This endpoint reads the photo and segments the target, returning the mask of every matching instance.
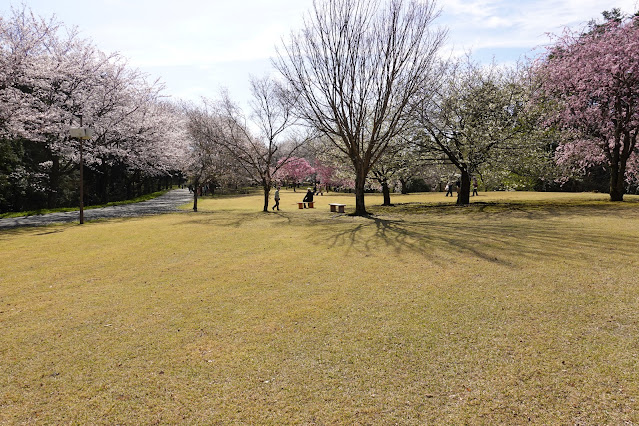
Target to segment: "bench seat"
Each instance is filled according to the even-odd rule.
[[[345,208],[346,204],[334,203],[329,203],[331,213],[332,212],[346,213],[345,212]]]

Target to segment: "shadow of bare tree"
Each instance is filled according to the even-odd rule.
[[[430,209],[434,214],[413,214],[363,217],[352,220],[351,226],[340,226],[332,232],[324,233],[323,243],[332,247],[346,246],[350,249],[368,253],[383,250],[392,250],[399,255],[404,251],[418,252],[436,262],[440,251],[452,252],[456,256],[470,256],[490,262],[507,266],[514,258],[542,261],[546,258],[561,256],[568,259],[578,259],[583,250],[596,248],[602,252],[609,252],[620,247],[637,246],[638,240],[630,235],[612,235],[605,225],[607,215],[615,214],[614,209],[591,206],[563,209],[553,205],[545,207],[512,206],[506,210],[500,207],[491,211],[491,206],[478,206],[461,214],[448,214],[440,207]],[[586,217],[601,222],[601,226],[585,227],[580,222]],[[635,209],[624,212],[638,218],[639,213]]]

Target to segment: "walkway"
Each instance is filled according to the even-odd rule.
[[[177,189],[151,200],[135,203],[115,206],[84,210],[84,217],[85,221],[89,221],[99,219],[105,219],[130,217],[159,214],[179,211],[177,207],[192,200],[192,196],[187,189]],[[5,229],[28,226],[41,226],[56,223],[75,222],[79,222],[79,210],[71,212],[51,213],[47,214],[21,217],[0,219],[0,230]]]

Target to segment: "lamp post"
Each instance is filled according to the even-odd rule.
[[[84,193],[83,164],[83,140],[87,140],[91,138],[93,134],[92,129],[83,127],[83,122],[82,115],[78,115],[80,122],[80,127],[76,128],[70,128],[69,133],[71,138],[75,138],[79,140],[80,148],[79,146],[80,160],[80,185],[79,189],[80,195],[80,204],[79,223],[82,224],[84,223]]]

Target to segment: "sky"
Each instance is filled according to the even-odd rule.
[[[216,98],[222,89],[228,89],[231,98],[246,106],[250,97],[249,76],[261,77],[274,72],[270,59],[292,32],[301,29],[303,17],[312,8],[313,0],[69,0],[1,0],[0,13],[6,17],[10,15],[10,8],[24,4],[37,15],[49,18],[53,15],[67,26],[77,26],[82,36],[89,39],[103,52],[118,52],[128,59],[130,65],[148,74],[152,79],[159,78],[166,84],[165,94],[172,97],[197,102],[203,97]],[[613,2],[598,0],[438,0],[437,5],[443,11],[435,24],[448,28],[448,38],[443,53],[456,55],[470,51],[476,60],[483,62],[513,63],[524,56],[535,56],[550,40],[548,34],[561,34],[563,27],[581,30],[592,18],[600,18],[602,11],[618,7],[625,13],[633,13],[639,10],[639,0],[617,0]]]

